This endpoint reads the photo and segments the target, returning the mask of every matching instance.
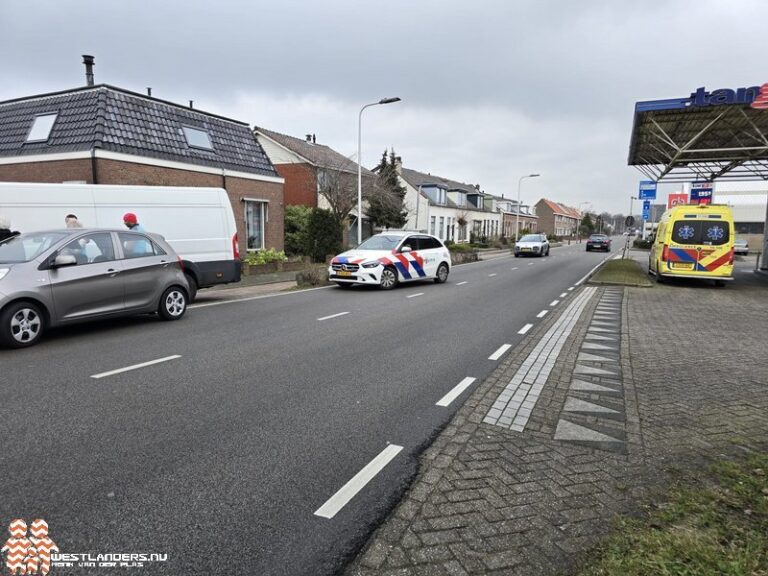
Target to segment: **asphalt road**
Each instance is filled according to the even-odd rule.
[[[582,244],[553,249],[550,258],[503,258],[453,268],[447,284],[408,284],[391,291],[329,288],[192,308],[181,322],[164,323],[148,317],[82,326],[50,333],[40,345],[26,351],[0,351],[0,469],[4,470],[0,502],[0,523],[42,517],[50,524],[50,536],[64,553],[168,553],[168,560],[142,569],[141,574],[208,574],[221,571],[266,575],[333,574],[392,508],[416,471],[416,456],[448,421],[465,397],[505,358],[499,347],[515,345],[526,335],[517,333],[544,311],[554,314],[569,300],[571,288],[606,255],[585,252]],[[390,444],[403,449],[330,519],[315,514],[333,495]],[[446,408],[435,403],[467,377],[476,379]],[[96,379],[91,376],[176,355],[181,357]]]

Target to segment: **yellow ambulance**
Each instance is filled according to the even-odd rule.
[[[708,279],[714,280],[716,285],[720,286],[733,279],[734,243],[734,224],[730,207],[723,205],[703,204],[699,205],[676,205],[663,214],[659,223],[649,257],[649,272],[654,275],[659,283],[668,277],[678,277]]]

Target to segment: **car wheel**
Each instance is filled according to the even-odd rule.
[[[517,253],[515,253],[514,256],[516,258],[518,258],[520,255]]]
[[[438,268],[437,275],[434,279],[435,283],[446,283],[449,273],[449,269],[446,263],[441,263]]]
[[[185,277],[188,283],[189,289],[189,294],[188,299],[190,303],[195,302],[196,296],[198,289],[198,285],[194,277],[190,273],[185,273]]]
[[[27,302],[13,303],[5,309],[0,317],[0,340],[5,346],[13,348],[21,348],[31,346],[38,342],[45,329],[45,320],[38,306]]]
[[[545,256],[548,257],[550,253],[550,249],[548,246],[546,249]]]
[[[159,302],[158,313],[162,319],[170,321],[180,319],[186,312],[188,301],[188,297],[185,291],[181,288],[177,286],[172,286],[165,291]]]
[[[380,281],[380,287],[385,290],[393,289],[397,286],[398,282],[398,277],[395,268],[387,267],[382,270]]]
[[[590,248],[588,247],[586,247],[586,252],[589,252],[590,250]]]

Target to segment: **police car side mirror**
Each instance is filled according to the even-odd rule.
[[[407,253],[412,251],[411,247],[407,245],[401,247],[400,252],[403,253]]]

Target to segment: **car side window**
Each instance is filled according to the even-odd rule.
[[[118,237],[123,250],[124,258],[129,259],[155,256],[156,254],[152,241],[143,235],[135,233],[127,233],[119,232]]]
[[[401,246],[401,252],[403,247],[408,246],[414,251],[422,250],[421,244],[417,236],[413,236],[411,237],[407,237]]]
[[[102,262],[106,262],[115,260],[115,253],[111,235],[110,233],[95,233],[86,235],[70,242],[61,249],[60,254],[65,255],[71,255],[75,257],[77,265],[81,265]]]
[[[421,237],[422,250],[433,249],[437,249],[441,247],[441,246],[438,240],[432,237],[428,236]]]

